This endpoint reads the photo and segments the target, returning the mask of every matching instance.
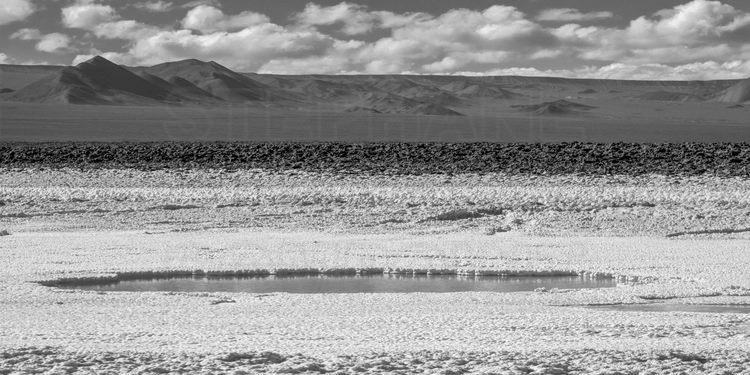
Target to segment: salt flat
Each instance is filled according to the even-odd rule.
[[[150,372],[169,371],[211,372],[237,370],[252,372],[390,371],[407,373],[439,368],[474,373],[578,373],[652,370],[656,373],[682,371],[742,373],[749,365],[750,316],[741,314],[625,312],[585,308],[593,304],[648,303],[750,304],[749,241],[744,233],[664,237],[667,233],[713,228],[737,228],[747,223],[747,187],[744,179],[709,177],[606,177],[473,175],[455,176],[446,185],[444,176],[376,176],[252,171],[6,170],[0,176],[0,219],[11,235],[0,237],[0,303],[4,307],[0,330],[2,368]],[[276,293],[269,295],[221,293],[104,293],[56,290],[32,282],[62,278],[110,276],[120,272],[278,270],[302,268],[345,269],[439,270],[533,272],[570,271],[619,277],[618,288],[573,291],[559,290],[505,294],[484,293],[299,295]]]

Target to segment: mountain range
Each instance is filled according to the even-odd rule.
[[[173,106],[257,106],[287,109],[322,108],[343,113],[396,114],[459,116],[500,105],[537,116],[556,116],[585,113],[596,108],[596,102],[621,100],[678,103],[715,102],[741,106],[750,100],[750,80],[694,81],[636,81],[504,76],[486,77],[397,75],[305,75],[287,76],[235,72],[213,61],[207,62],[192,59],[165,63],[149,67],[125,67],[98,56],[75,66],[26,66],[0,65],[0,100],[12,102],[136,106],[168,105]]]

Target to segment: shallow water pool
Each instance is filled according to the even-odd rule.
[[[124,291],[133,292],[142,291],[205,292],[230,292],[269,293],[280,292],[306,294],[313,293],[412,293],[417,292],[430,293],[467,292],[510,292],[533,291],[539,288],[579,289],[616,287],[616,280],[608,278],[587,278],[575,276],[533,277],[503,277],[495,276],[465,277],[453,275],[400,275],[378,274],[355,276],[326,276],[322,275],[310,276],[222,277],[189,277],[154,279],[142,279],[97,283],[88,282],[77,285],[73,283],[54,285],[61,288],[103,291]]]

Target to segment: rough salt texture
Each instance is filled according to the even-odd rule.
[[[554,353],[572,364],[584,354],[606,351],[615,364],[639,362],[649,351],[709,357],[711,369],[730,365],[739,358],[745,358],[750,333],[750,316],[743,314],[625,312],[585,307],[589,305],[628,303],[750,304],[750,279],[746,240],[721,240],[585,237],[542,238],[513,233],[490,236],[472,232],[432,235],[298,233],[215,230],[204,232],[163,233],[121,232],[18,233],[2,238],[0,300],[4,310],[0,328],[3,351],[32,347],[66,348],[62,358],[74,359],[69,352],[116,353],[139,351],[140,355],[118,354],[145,365],[164,366],[181,361],[182,353],[249,353],[271,351],[285,356],[295,353],[336,362],[338,356],[355,355],[355,362],[376,352],[397,356],[415,352],[448,352],[461,359],[459,352],[515,352],[513,364],[524,365],[522,352],[534,358]],[[574,270],[623,276],[618,288],[521,293],[383,294],[322,294],[316,295],[224,293],[107,293],[58,290],[33,284],[28,281],[76,277],[108,276],[115,272],[200,270],[297,269],[306,267],[325,269],[357,268],[500,270],[513,272]],[[41,359],[31,355],[17,366],[36,365]],[[668,360],[691,370],[700,363],[684,363],[668,356]],[[583,361],[582,367],[591,370],[603,367]],[[194,367],[199,359],[184,364]]]
[[[750,315],[738,313],[640,312],[594,309],[589,305],[653,303],[750,305],[750,242],[744,233],[665,237],[669,233],[717,228],[738,229],[748,226],[748,182],[743,179],[711,177],[617,176],[608,177],[483,175],[363,176],[315,172],[224,171],[218,170],[146,171],[129,169],[69,170],[3,170],[0,174],[0,227],[9,233],[0,237],[0,372],[73,372],[308,373],[331,372],[456,373],[741,373],[750,367]],[[351,269],[531,273],[578,272],[593,277],[606,274],[618,277],[618,288],[511,293],[375,294],[119,293],[103,293],[53,289],[32,282],[65,278],[111,277],[120,273],[154,271],[165,274],[188,271],[288,270],[309,269]]]
[[[615,351],[585,350],[565,352],[457,352],[425,351],[410,353],[376,353],[367,355],[345,356],[324,359],[297,354],[283,355],[272,352],[234,352],[210,355],[169,355],[136,352],[72,353],[50,348],[23,348],[4,352],[0,357],[0,364],[16,364],[19,371],[32,373],[46,371],[65,373],[109,372],[150,373],[222,373],[245,374],[271,373],[372,373],[406,374],[423,373],[448,374],[671,374],[688,373],[743,374],[750,373],[746,366],[750,359],[748,353],[725,351],[715,351],[693,354],[675,351],[633,352],[627,354]]]
[[[656,173],[666,175],[691,175],[750,176],[750,143],[688,143],[664,144],[619,143],[605,144],[579,142],[546,144],[446,143],[222,143],[162,142],[158,143],[0,143],[0,166],[11,167],[43,166],[48,167],[123,168],[155,169],[162,168],[211,168],[291,170],[410,174],[435,173],[443,174],[500,172],[516,174],[563,174],[578,173],[590,175],[612,174],[639,175]]]
[[[210,228],[265,228],[295,230],[305,229],[374,233],[410,232],[423,233],[481,230],[486,232],[519,231],[544,235],[567,233],[606,235],[648,235],[657,236],[703,230],[750,230],[750,179],[703,176],[686,177],[642,176],[523,176],[498,173],[412,176],[361,175],[320,172],[276,172],[261,170],[168,170],[152,171],[108,169],[84,170],[0,169],[0,218],[8,231],[94,229],[194,230]],[[740,232],[735,237],[748,236]]]

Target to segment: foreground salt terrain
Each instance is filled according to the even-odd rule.
[[[115,372],[256,372],[529,373],[747,373],[750,366],[750,315],[734,313],[626,312],[595,308],[590,305],[656,303],[750,305],[750,232],[750,180],[730,177],[515,175],[496,173],[441,175],[399,175],[255,170],[5,169],[0,172],[0,228],[10,234],[0,237],[0,299],[0,371]],[[291,271],[300,269],[392,271],[397,272],[458,271],[470,274],[499,272],[544,274],[575,271],[590,277],[612,275],[619,280],[618,288],[511,293],[381,294],[115,293],[58,290],[33,283],[64,278],[110,277],[119,273],[154,271],[163,275],[179,271],[228,272],[255,270]],[[716,228],[717,234],[690,234]]]

